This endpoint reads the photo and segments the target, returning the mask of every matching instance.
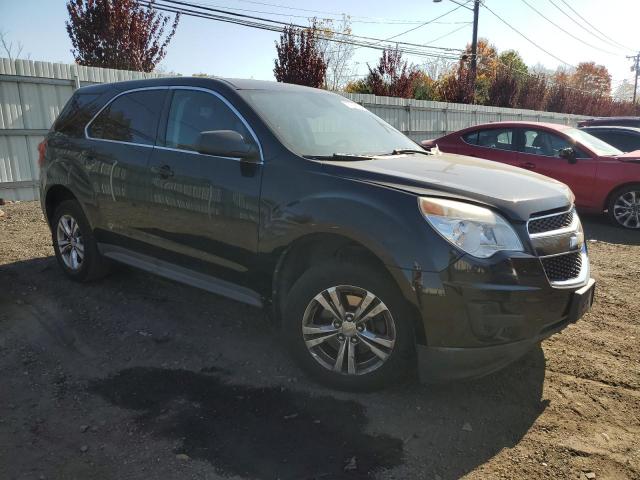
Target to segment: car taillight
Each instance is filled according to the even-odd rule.
[[[39,155],[38,162],[39,167],[41,168],[44,166],[46,150],[47,146],[46,139],[44,140],[38,144],[38,151]]]

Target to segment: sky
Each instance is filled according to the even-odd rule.
[[[640,36],[637,25],[640,14],[640,0],[482,0],[486,5],[516,29],[512,30],[485,8],[481,8],[479,18],[479,37],[489,39],[499,50],[516,49],[530,67],[539,63],[552,70],[561,65],[558,59],[572,65],[585,61],[594,61],[607,67],[612,75],[614,89],[624,79],[632,79],[631,61],[624,57],[640,52]],[[175,36],[161,65],[162,70],[187,75],[199,73],[228,77],[272,80],[277,33],[203,19],[183,16]],[[194,0],[195,3],[223,8],[245,9],[240,13],[275,18],[281,21],[306,24],[308,17],[339,19],[342,13],[351,15],[353,34],[378,38],[387,38],[419,25],[457,7],[451,0],[436,2],[429,0],[348,0]],[[23,43],[23,57],[27,55],[33,60],[72,63],[71,44],[64,26],[67,15],[64,0],[0,0],[0,32],[10,41]],[[399,37],[400,41],[463,49],[472,36],[472,12],[464,8],[459,8],[441,19]],[[367,63],[374,65],[381,54],[378,50],[358,48],[354,56],[354,75],[367,73]],[[555,5],[570,13],[566,4],[570,5],[601,32],[626,48],[612,45],[590,34],[593,30],[574,14],[574,19],[588,30],[583,29],[560,12]],[[530,43],[516,32],[521,33],[558,58],[554,58]],[[425,58],[406,56],[409,62],[424,64]],[[561,28],[542,18],[530,6],[536,9]]]

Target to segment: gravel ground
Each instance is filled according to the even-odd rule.
[[[124,267],[99,283],[78,286],[65,278],[54,260],[50,237],[37,202],[26,202],[1,206],[0,222],[0,479],[186,479],[197,478],[266,479],[553,478],[640,478],[640,232],[625,232],[608,226],[599,216],[585,221],[595,279],[598,283],[596,305],[585,318],[553,337],[513,366],[483,379],[433,386],[412,384],[373,394],[350,394],[331,391],[308,381],[288,358],[273,327],[261,311]]]

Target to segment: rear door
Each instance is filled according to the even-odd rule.
[[[517,165],[519,158],[515,132],[515,128],[485,128],[468,133],[462,136],[462,141],[469,146],[462,153],[466,155],[495,161],[512,165]]]
[[[521,154],[519,166],[553,178],[567,184],[576,196],[576,205],[588,207],[592,201],[596,170],[597,160],[569,139],[557,133],[543,129],[531,128],[521,128],[522,137]],[[577,162],[573,164],[564,159],[559,157],[559,151],[570,147],[576,151]]]
[[[162,144],[155,148],[150,161],[151,187],[150,227],[146,231],[150,241],[158,248],[157,255],[168,261],[240,284],[248,284],[248,273],[257,251],[260,185],[263,164],[246,163],[238,159],[201,154],[196,151],[196,142],[201,131],[234,130],[259,146],[255,135],[246,121],[228,101],[216,92],[192,87],[171,88],[171,99],[160,134]]]
[[[87,147],[83,152],[84,161],[95,191],[104,229],[98,232],[101,241],[122,244],[135,250],[137,243],[132,240],[144,240],[143,230],[148,226],[148,203],[150,199],[150,176],[148,163],[155,143],[160,116],[167,91],[167,87],[153,87],[129,91],[118,95],[105,106],[86,127]]]

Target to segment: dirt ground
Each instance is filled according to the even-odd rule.
[[[513,366],[483,379],[433,386],[415,383],[372,394],[349,394],[332,391],[310,382],[289,359],[274,328],[260,310],[124,267],[97,284],[79,285],[66,280],[53,257],[50,236],[37,202],[25,202],[0,207],[5,215],[0,218],[0,479],[350,479],[557,478],[640,479],[640,232],[625,232],[608,226],[601,217],[585,218],[594,275],[598,282],[595,307],[585,318],[553,337]]]

